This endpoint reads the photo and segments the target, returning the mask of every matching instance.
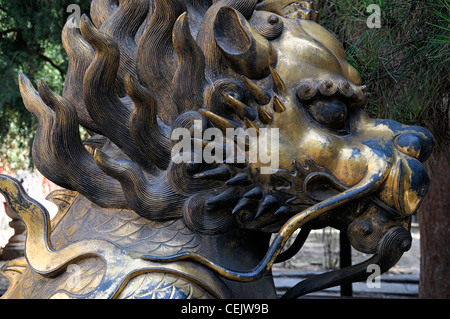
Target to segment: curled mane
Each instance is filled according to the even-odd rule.
[[[234,218],[231,213],[250,207],[250,200],[239,201],[237,187],[249,184],[249,177],[239,173],[236,168],[216,164],[193,166],[188,163],[177,164],[171,161],[172,142],[170,133],[177,128],[192,128],[195,120],[203,121],[202,130],[214,126],[224,131],[228,128],[251,128],[257,131],[273,123],[275,114],[284,112],[283,96],[287,94],[286,85],[274,69],[277,59],[272,43],[284,32],[283,22],[273,13],[309,20],[317,20],[317,14],[311,3],[307,2],[280,11],[271,1],[243,0],[198,1],[194,0],[126,0],[120,1],[96,0],[92,2],[91,18],[83,14],[80,29],[72,28],[67,24],[63,31],[63,43],[69,59],[69,67],[62,97],[57,95],[41,80],[37,92],[25,75],[19,75],[25,106],[38,117],[38,129],[33,148],[35,164],[44,175],[56,184],[79,193],[101,207],[129,209],[150,220],[168,220],[182,217],[195,231],[208,232],[224,231],[232,227]],[[361,105],[365,98],[362,87],[341,77],[312,81],[308,79],[299,84],[296,92],[300,99],[311,99],[318,95],[329,96],[337,93]],[[267,192],[261,207],[253,217],[257,217],[276,202],[282,211],[288,210],[283,205],[289,198],[277,199]],[[85,127],[91,135],[84,145],[80,138],[79,125]],[[308,206],[314,203],[306,198],[300,203]],[[225,200],[231,207],[219,207]],[[209,208],[215,205],[214,217]],[[87,151],[86,144],[95,150]],[[208,192],[199,197],[200,192]]]

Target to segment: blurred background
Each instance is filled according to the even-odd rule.
[[[349,61],[361,74],[371,96],[365,108],[372,117],[392,119],[403,123],[424,126],[432,132],[437,142],[435,150],[427,164],[432,182],[427,198],[414,218],[420,240],[420,258],[417,262],[420,272],[420,296],[424,298],[450,298],[450,227],[449,223],[450,141],[449,123],[450,119],[450,0],[353,0],[317,0],[321,24],[334,34],[343,45]],[[31,148],[37,121],[24,107],[18,90],[18,72],[24,72],[35,84],[42,77],[56,93],[62,92],[67,66],[67,59],[61,41],[61,30],[71,13],[66,10],[70,4],[79,4],[82,13],[89,13],[90,0],[0,0],[0,72],[1,76],[0,95],[0,173],[16,176],[24,183],[26,190],[38,199],[44,201],[46,194],[57,188],[34,169]],[[0,248],[5,245],[12,233],[0,199],[0,237]],[[366,10],[371,3],[380,6],[380,28],[368,28],[367,21],[371,14]]]

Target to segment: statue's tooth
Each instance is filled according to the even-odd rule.
[[[233,205],[239,201],[241,197],[240,194],[239,190],[236,188],[231,188],[216,196],[212,197],[206,201],[206,205],[211,206],[215,206],[224,205],[228,206]]]
[[[220,166],[220,167],[213,169],[205,171],[204,172],[193,175],[194,178],[197,179],[211,180],[211,179],[224,181],[229,179],[231,173],[229,169],[225,166]]]
[[[278,202],[278,200],[275,196],[268,194],[270,195],[265,196],[262,204],[260,205],[267,207],[272,205]]]
[[[234,129],[238,127],[236,124],[229,120],[214,113],[204,109],[199,109],[198,112],[200,113],[207,119],[215,126],[225,132],[227,128],[232,128]]]
[[[267,105],[270,101],[270,96],[263,90],[257,85],[246,77],[245,76],[241,76],[241,80],[244,85],[248,90],[258,104],[263,105]]]
[[[270,194],[265,196],[263,201],[260,206],[256,214],[254,219],[256,219],[261,215],[271,209],[271,206],[277,203],[278,203],[278,199],[272,195],[271,196]]]
[[[271,67],[270,66],[270,71],[272,76],[273,82],[273,88],[274,92],[281,95],[282,94],[286,94],[287,92],[287,88],[284,82],[276,70]]]
[[[274,111],[278,113],[282,113],[286,108],[283,104],[279,99],[279,98],[275,96],[273,99],[273,107]]]
[[[234,214],[244,209],[246,209],[254,205],[255,205],[255,201],[247,198],[242,198],[235,207],[232,212],[232,214]]]
[[[226,185],[230,186],[237,185],[241,185],[246,186],[244,185],[249,185],[250,181],[250,180],[247,174],[243,173],[242,173],[240,174],[239,174],[234,177],[226,182]]]
[[[288,208],[285,206],[281,206],[274,214],[274,215],[278,215],[283,214],[290,212],[289,208]]]
[[[245,198],[254,199],[258,200],[262,198],[263,194],[263,192],[261,188],[260,187],[256,187],[249,191],[245,194],[244,195]]]
[[[258,111],[258,116],[259,120],[265,124],[270,124],[273,120],[273,116],[268,112],[264,109],[261,107],[259,106],[257,107]]]
[[[227,100],[228,104],[235,112],[241,119],[248,118],[252,120],[256,120],[256,111],[242,102],[235,98],[229,94],[225,93],[221,93],[225,98]]]
[[[257,135],[259,135],[259,130],[260,128],[254,124],[251,120],[247,119],[244,120],[244,121],[247,128],[250,128],[255,130]]]

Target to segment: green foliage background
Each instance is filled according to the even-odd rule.
[[[427,127],[437,139],[437,152],[444,152],[449,159],[450,132],[449,128],[450,56],[449,40],[450,22],[450,0],[410,0],[406,1],[392,0],[317,0],[322,22],[343,44],[349,60],[362,74],[364,83],[372,94],[366,107],[367,111],[374,117],[390,118],[408,124],[417,124]],[[65,9],[71,4],[79,4],[83,13],[89,13],[90,0],[0,0],[0,74],[2,75],[0,89],[0,160],[14,170],[33,167],[30,151],[36,126],[35,120],[26,110],[21,100],[17,83],[17,74],[22,71],[35,83],[41,77],[59,94],[62,90],[67,61],[60,37],[62,28],[69,15]],[[368,29],[366,21],[370,14],[366,9],[371,4],[378,4],[381,9],[382,26],[378,29]]]
[[[21,99],[18,86],[18,72],[24,72],[34,83],[43,77],[56,92],[61,93],[67,66],[67,58],[61,42],[61,31],[71,12],[66,12],[69,5],[74,4],[80,5],[82,12],[89,12],[90,0],[0,0],[0,72],[1,76],[0,85],[0,159],[3,164],[14,170],[32,168],[32,159],[30,155],[33,136],[36,129],[36,122],[34,118],[25,108]]]
[[[374,117],[389,118],[407,124],[421,125],[429,129],[437,140],[435,155],[442,155],[450,161],[450,112],[449,108],[450,90],[450,0],[410,0],[406,1],[392,0],[318,0],[321,16],[321,23],[337,37],[344,46],[350,63],[360,72],[371,96],[365,109]],[[367,12],[367,7],[371,4],[378,4],[381,10],[381,28],[368,29],[366,22],[372,12]]]

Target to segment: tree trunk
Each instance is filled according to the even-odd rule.
[[[449,164],[445,156],[441,156],[439,159],[434,161],[433,167],[433,171],[429,170],[431,182],[428,194],[426,198],[422,204],[418,214],[420,229],[420,249],[421,255],[419,296],[422,298],[432,299],[433,298],[446,299],[450,298],[450,201],[450,195],[449,191],[450,177],[450,170]]]

